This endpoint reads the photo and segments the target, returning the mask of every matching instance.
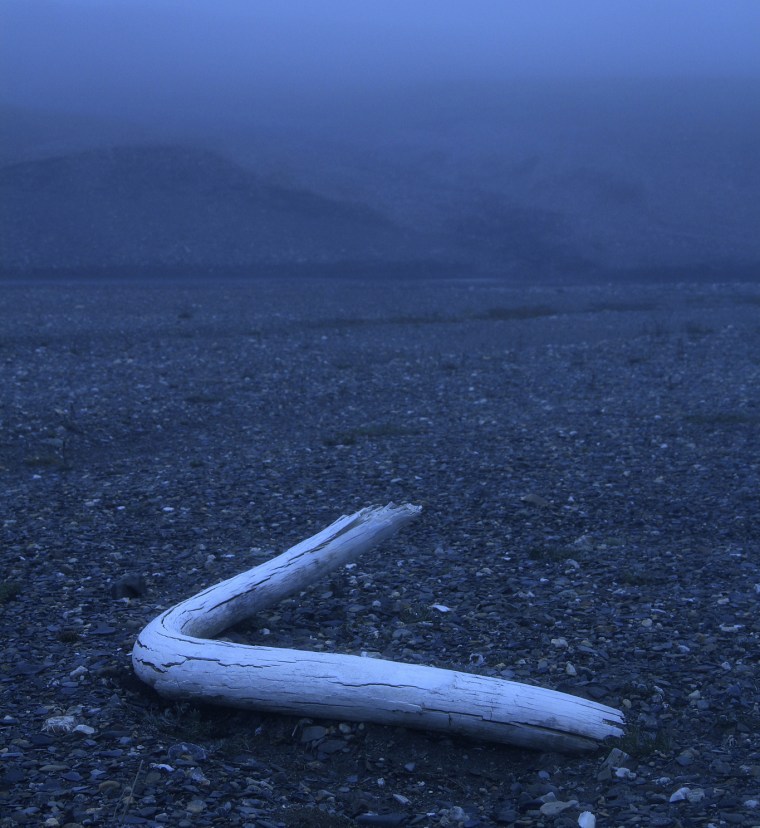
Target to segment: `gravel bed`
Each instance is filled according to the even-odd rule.
[[[245,284],[3,284],[0,307],[1,647],[0,654],[0,826],[442,826],[575,826],[586,811],[602,826],[760,826],[760,694],[757,669],[760,586],[757,528],[760,484],[760,290],[756,284],[514,288],[495,282],[256,282]],[[390,543],[228,634],[235,641],[372,655],[499,676],[586,696],[626,710],[627,736],[590,756],[546,754],[378,725],[231,711],[163,700],[133,677],[129,655],[137,632],[159,611],[209,585],[255,565],[358,507],[391,501],[420,503],[424,516]]]

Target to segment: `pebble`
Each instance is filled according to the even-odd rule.
[[[578,800],[574,800],[563,801],[559,800],[546,802],[539,808],[540,813],[545,816],[552,818],[557,816],[567,809],[579,806]]]
[[[303,743],[314,742],[324,738],[327,734],[327,728],[317,725],[312,725],[304,728],[301,734],[300,741]]]
[[[438,824],[444,828],[462,828],[469,819],[464,809],[459,806],[453,806],[441,810],[438,814]]]
[[[355,818],[356,823],[360,825],[375,826],[379,828],[393,828],[393,826],[401,826],[407,821],[408,815],[405,813],[388,813],[382,814],[364,813]]]
[[[669,801],[670,803],[674,803],[683,801],[687,801],[688,796],[691,792],[688,787],[684,786],[685,787],[681,787],[671,794]]]
[[[130,599],[140,597],[146,593],[146,585],[144,577],[137,573],[126,573],[113,582],[111,586],[111,596],[117,600],[126,598]]]
[[[170,761],[176,761],[180,760],[196,762],[199,763],[205,761],[207,757],[207,752],[202,746],[189,742],[180,742],[169,747],[167,754]]]
[[[693,764],[695,758],[693,750],[688,749],[679,754],[676,758],[676,762],[681,766],[686,767]]]
[[[559,648],[568,648],[568,642],[566,638],[562,637],[552,638],[550,642],[552,646]]]
[[[518,818],[518,813],[516,809],[510,806],[505,806],[497,809],[493,814],[493,818],[496,823],[510,825],[516,822]]]
[[[210,785],[210,781],[199,768],[192,768],[187,775],[187,777],[190,781],[203,787],[206,787]],[[147,775],[146,780],[147,782]]]

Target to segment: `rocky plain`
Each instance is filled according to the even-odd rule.
[[[760,289],[756,283],[520,286],[496,280],[347,280],[4,282],[0,287],[0,608],[0,825],[67,826],[470,826],[760,826],[760,688],[758,684],[760,425]],[[347,568],[225,634],[235,642],[355,654],[479,673],[594,699],[625,712],[626,734],[588,754],[554,754],[375,724],[232,710],[160,697],[134,677],[129,654],[140,629],[164,609],[220,580],[255,566],[362,506],[393,501],[422,505],[418,521]]]

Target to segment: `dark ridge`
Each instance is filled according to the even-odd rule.
[[[236,270],[258,265],[272,265],[408,258],[408,235],[378,211],[364,204],[329,198],[307,190],[276,185],[235,164],[209,152],[178,146],[109,148],[8,165],[0,169],[0,235],[3,239],[0,266],[7,270],[58,270],[135,268],[143,270],[185,268]]]

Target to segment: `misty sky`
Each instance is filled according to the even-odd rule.
[[[621,76],[760,77],[760,2],[753,0],[449,0],[112,0],[0,0],[0,103],[131,119],[160,119],[170,113],[197,119],[230,117],[265,102],[287,110],[332,103],[342,95],[462,80],[508,80],[525,77],[617,77]]]

